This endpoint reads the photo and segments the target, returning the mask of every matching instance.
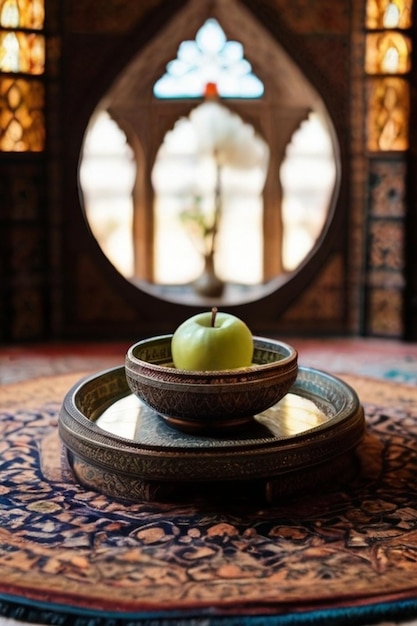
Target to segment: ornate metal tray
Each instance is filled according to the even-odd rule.
[[[124,367],[113,368],[81,380],[66,395],[59,415],[59,434],[67,450],[69,462],[76,479],[85,486],[116,498],[138,501],[218,497],[271,501],[308,490],[334,488],[350,479],[356,470],[355,449],[364,435],[365,423],[363,410],[355,391],[340,379],[315,369],[300,366],[296,382],[283,400],[255,417],[251,424],[233,434],[216,437],[184,434],[170,427],[160,416],[131,393],[127,384]]]

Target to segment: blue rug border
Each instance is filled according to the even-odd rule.
[[[0,617],[8,618],[27,623],[38,623],[47,626],[337,626],[349,626],[370,625],[380,622],[406,620],[417,618],[417,597],[413,598],[362,605],[320,609],[303,612],[294,612],[275,614],[245,615],[213,615],[215,609],[181,611],[123,612],[91,609],[34,600],[0,593]]]

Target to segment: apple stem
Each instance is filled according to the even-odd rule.
[[[211,314],[211,327],[215,327],[216,316],[218,311],[217,307],[212,307]]]

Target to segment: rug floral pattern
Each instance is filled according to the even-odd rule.
[[[231,502],[223,506],[205,501],[188,504],[146,503],[124,504],[83,488],[72,479],[57,432],[58,415],[64,394],[79,377],[72,374],[3,387],[1,396],[0,483],[0,593],[35,600],[111,611],[202,610],[210,608],[219,612],[285,612],[296,606],[298,610],[412,597],[417,596],[417,388],[346,375],[344,379],[355,388],[365,408],[368,431],[358,453],[358,472],[353,481],[338,492],[313,493],[269,507]]]

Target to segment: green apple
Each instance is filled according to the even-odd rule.
[[[214,307],[211,312],[197,314],[182,323],[173,334],[171,345],[171,349],[174,366],[179,369],[198,371],[207,371],[224,370],[250,366],[252,362],[254,346],[252,333],[244,322],[234,315],[220,312]]]

